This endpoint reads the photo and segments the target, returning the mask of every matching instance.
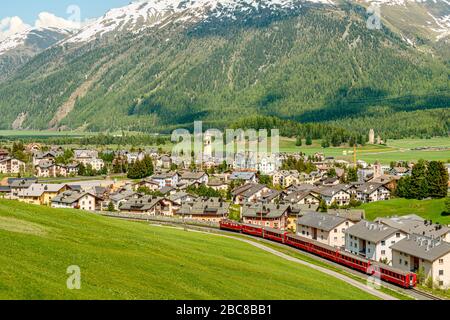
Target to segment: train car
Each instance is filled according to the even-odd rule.
[[[263,236],[264,238],[282,243],[285,243],[285,237],[288,232],[280,230],[267,227],[264,227],[264,232]]]
[[[417,281],[417,277],[415,273],[402,271],[391,267],[384,264],[375,262],[356,255],[330,246],[311,239],[304,238],[284,231],[250,224],[242,224],[228,220],[223,220],[220,224],[221,229],[236,231],[255,236],[279,242],[322,257],[353,269],[375,277],[379,277],[381,280],[398,285],[405,288],[412,288],[416,286]]]
[[[220,229],[224,230],[228,230],[232,231],[241,232],[242,230],[242,224],[231,220],[227,220],[221,220],[220,223]]]
[[[260,226],[249,224],[242,224],[242,233],[243,233],[260,237],[263,237],[263,228]]]
[[[370,268],[368,273],[375,277],[379,277],[381,280],[395,284],[405,288],[412,288],[416,286],[417,282],[417,276],[415,273],[396,269],[381,263],[373,262]]]
[[[366,273],[368,273],[368,268],[369,268],[371,264],[369,260],[350,253],[342,250],[339,250],[338,258],[337,262],[341,264],[360,271]]]

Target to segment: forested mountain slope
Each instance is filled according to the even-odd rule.
[[[114,11],[89,28],[36,56],[0,86],[0,128],[71,129],[101,130],[118,129],[149,131],[167,131],[175,127],[191,127],[194,120],[204,120],[207,125],[223,127],[238,119],[255,115],[271,116],[303,122],[338,122],[345,119],[373,117],[388,114],[395,118],[396,113],[450,107],[449,63],[442,56],[419,50],[402,39],[402,35],[384,26],[382,30],[370,30],[366,28],[367,12],[360,5],[346,3],[315,3],[290,0],[271,1],[267,0],[240,2],[225,0],[211,7],[201,0],[199,5],[187,8],[148,8],[143,4],[134,4],[121,11]],[[146,16],[135,16],[144,9]],[[165,5],[174,0],[159,1]]]

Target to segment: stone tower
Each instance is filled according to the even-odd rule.
[[[369,134],[369,142],[367,143],[371,144],[375,144],[375,134],[374,129],[370,129]]]
[[[379,161],[376,161],[373,166],[374,170],[374,179],[381,177],[382,175],[383,174],[381,165]]]

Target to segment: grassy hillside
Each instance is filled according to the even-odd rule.
[[[445,210],[444,199],[434,200],[421,200],[399,199],[392,199],[394,200],[376,202],[362,205],[360,208],[366,210],[366,219],[373,220],[378,217],[399,216],[414,214],[418,215],[425,219],[430,219],[434,222],[438,222],[442,224],[450,224],[450,216],[443,216],[442,214]]]
[[[37,207],[10,201],[0,200],[0,241],[2,248],[0,259],[0,299],[369,299],[373,297],[340,281],[303,266],[297,265],[259,250],[247,244],[235,240],[214,236],[157,227],[152,227],[142,224],[108,219],[79,211],[67,211]],[[66,290],[67,266],[77,265],[81,268],[82,288],[77,291]]]

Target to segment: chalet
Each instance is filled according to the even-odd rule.
[[[151,196],[145,196],[137,199],[134,198],[127,201],[120,206],[120,211],[124,212],[144,214],[155,216],[159,215],[162,216],[174,216],[175,211],[180,207],[172,201],[168,199],[163,197]]]
[[[177,213],[177,215],[187,219],[197,220],[201,221],[210,222],[214,222],[218,223],[223,219],[227,218],[229,213],[230,203],[225,202],[218,198],[200,198],[193,201],[183,203],[180,209]]]
[[[209,177],[207,173],[203,172],[183,172],[178,175],[180,175],[179,182],[184,184],[191,185],[195,183],[203,184],[207,184],[209,180]]]
[[[213,189],[217,191],[227,191],[229,187],[228,183],[224,181],[220,180],[209,180],[207,185],[208,187]]]
[[[383,261],[389,264],[392,260],[392,255],[391,246],[406,237],[406,233],[398,229],[387,226],[380,223],[374,223],[363,220],[352,226],[345,231],[346,236],[345,243],[346,250],[353,253],[375,261]]]
[[[289,205],[263,204],[247,204],[242,207],[242,215],[244,223],[248,224],[252,224],[264,226],[283,230],[287,230],[287,221],[289,213],[290,207]]]
[[[35,183],[31,185],[26,189],[23,189],[18,192],[17,196],[19,201],[24,202],[30,204],[39,205],[43,205],[50,206],[53,198],[64,191],[68,190],[68,186],[64,184],[45,184]]]
[[[399,269],[410,272],[417,272],[420,270],[423,272],[426,279],[431,279],[434,284],[442,289],[446,289],[450,288],[450,244],[439,239],[435,239],[419,236],[408,236],[391,246],[392,254],[392,266]]]
[[[291,204],[284,202],[281,204],[285,204],[289,205],[290,209],[288,213],[287,226],[287,230],[289,230],[295,233],[297,229],[297,222],[298,218],[304,215],[305,213],[314,211],[315,212],[317,211],[318,207],[318,205],[310,204]]]
[[[70,190],[61,193],[54,197],[51,201],[51,206],[54,208],[69,208],[85,210],[91,211],[99,209],[99,205],[101,208],[101,199],[90,193],[74,191]]]
[[[32,184],[37,183],[37,179],[35,178],[12,178],[8,179],[8,185],[10,188],[12,197],[17,197],[19,193],[20,192],[25,189],[29,188]]]
[[[156,191],[160,189],[160,182],[154,181],[154,180],[150,178],[147,178],[135,184],[135,187],[136,189],[140,187],[145,187],[152,191]]]
[[[159,184],[160,188],[167,187],[175,187],[178,185],[179,181],[179,174],[176,172],[168,172],[164,173],[159,173],[152,176],[151,179]]]
[[[368,203],[372,202],[388,200],[390,199],[391,193],[383,184],[379,183],[368,182],[356,188],[356,199],[364,203]]]
[[[319,194],[319,195],[326,203],[328,205],[335,203],[340,206],[348,205],[350,202],[351,194],[347,191],[346,190],[346,186],[341,184],[330,187],[321,187],[314,190]]]
[[[109,202],[113,204],[115,210],[120,210],[121,206],[125,203],[131,199],[136,198],[141,198],[142,196],[132,190],[122,189],[118,191],[109,195],[109,197],[108,201],[104,204],[109,205]]]
[[[292,204],[303,204],[301,205],[307,204],[307,205],[311,204],[318,205],[320,202],[320,198],[316,192],[312,191],[297,191],[291,193],[287,195],[283,198],[283,201]]]
[[[9,151],[5,149],[0,149],[0,159],[4,159],[8,157],[9,155]]]
[[[256,183],[257,181],[256,173],[254,172],[234,172],[230,175],[229,180],[234,181],[240,180],[245,182],[246,183]]]
[[[156,162],[156,167],[166,169],[170,169],[172,165],[172,159],[170,156],[166,155],[163,155],[157,159]]]
[[[273,181],[273,185],[277,185],[283,187],[283,188],[287,188],[292,185],[299,184],[300,182],[300,176],[298,171],[296,170],[282,170],[275,173],[274,173],[272,177]]]
[[[233,197],[233,201],[235,204],[252,203],[258,202],[260,198],[271,193],[271,189],[265,185],[254,183],[248,183],[234,189],[231,193]]]
[[[176,204],[180,205],[183,203],[188,202],[192,202],[199,198],[198,197],[194,195],[189,194],[185,192],[180,192],[177,192],[168,196],[168,199],[172,201]]]
[[[98,171],[102,170],[104,166],[104,162],[103,160],[98,158],[98,151],[94,150],[74,150],[74,160],[78,163],[82,164],[86,166],[90,165],[94,170]]]
[[[340,248],[345,246],[345,230],[354,224],[353,222],[337,215],[331,215],[327,213],[308,212],[298,219],[297,224],[297,235],[323,243],[332,246]]]
[[[0,158],[0,173],[5,174],[17,174],[24,170],[25,168],[25,162],[22,161],[15,158],[5,157],[7,158]]]
[[[411,174],[411,170],[410,168],[402,167],[393,167],[389,172],[390,175],[401,177],[405,176],[409,176]]]
[[[60,155],[62,153],[52,152],[54,151],[42,152],[38,152],[40,151],[33,153],[33,155],[32,162],[34,167],[38,165],[39,163],[43,161],[46,162],[55,162],[56,157]]]

